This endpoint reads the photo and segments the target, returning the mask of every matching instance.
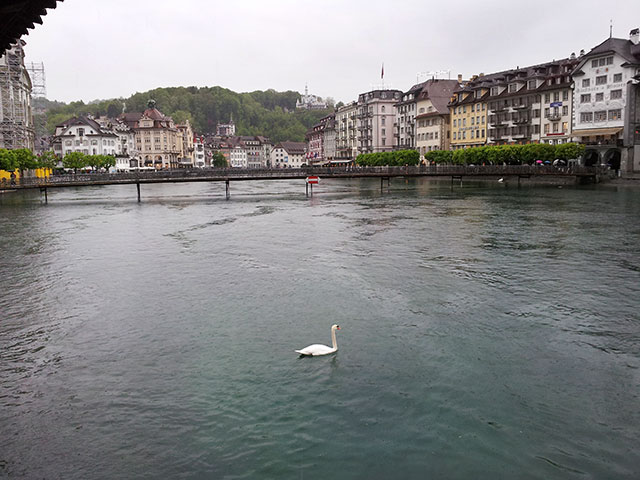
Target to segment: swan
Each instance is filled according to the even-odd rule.
[[[331,328],[332,347],[320,344],[313,344],[306,347],[300,350],[294,350],[302,356],[315,356],[326,355],[334,353],[338,350],[336,338],[336,330],[340,330],[339,325],[334,324]]]
[[[500,178],[498,181],[498,182],[503,183],[504,182],[504,178]]]

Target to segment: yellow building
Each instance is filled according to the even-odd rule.
[[[479,83],[475,83],[479,77],[475,77],[459,91],[455,93],[449,104],[450,118],[450,129],[451,133],[450,140],[451,149],[457,149],[485,145],[487,142],[487,104],[486,99],[489,94],[489,87],[484,87]]]

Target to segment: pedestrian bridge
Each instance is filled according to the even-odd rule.
[[[519,185],[521,179],[536,177],[574,177],[577,183],[596,182],[609,173],[605,167],[566,167],[515,165],[462,166],[452,165],[436,165],[430,166],[376,167],[317,167],[253,169],[225,168],[185,169],[131,172],[125,173],[90,173],[55,175],[45,178],[24,177],[14,184],[7,182],[0,183],[0,190],[42,189],[46,197],[47,189],[52,188],[128,184],[136,184],[140,201],[140,188],[141,184],[197,182],[226,182],[227,199],[229,196],[229,185],[231,181],[278,180],[305,179],[309,176],[318,176],[323,180],[335,178],[381,178],[381,183],[395,177],[430,177],[450,178],[452,183],[468,178],[482,179],[491,177],[509,179],[517,179]]]

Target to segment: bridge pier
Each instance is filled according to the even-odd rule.
[[[463,176],[461,175],[452,175],[451,178],[451,190],[453,190],[454,180],[459,179],[460,183],[460,187],[462,187],[463,184],[462,179]]]
[[[230,182],[228,179],[225,181],[226,187],[226,200],[229,200],[230,198]]]
[[[391,187],[390,186],[390,177],[386,177],[382,176],[381,179],[381,192],[383,192],[384,185],[384,181],[386,178],[387,182],[387,188]]]
[[[45,204],[49,203],[48,202],[47,188],[45,187],[41,187],[40,189],[41,193],[44,192],[45,200]]]
[[[141,201],[140,183],[136,183],[137,189],[137,200],[139,204]]]

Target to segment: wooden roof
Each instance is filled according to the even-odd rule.
[[[64,0],[3,0],[0,3],[0,19],[2,19],[2,27],[0,30],[0,56],[12,44],[19,40],[22,35],[27,34],[27,30],[35,28],[35,24],[43,24],[42,17],[47,14],[47,9],[55,8],[57,3]]]

